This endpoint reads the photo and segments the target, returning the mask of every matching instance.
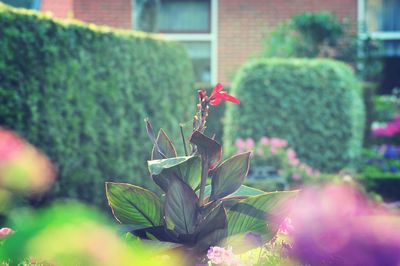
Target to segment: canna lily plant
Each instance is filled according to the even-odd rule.
[[[185,156],[178,156],[174,145],[165,132],[161,128],[156,136],[149,121],[145,121],[148,135],[153,143],[151,158],[148,162],[148,168],[152,179],[161,189],[158,195],[144,188],[129,184],[106,182],[106,193],[109,205],[115,217],[120,224],[133,225],[134,229],[130,233],[140,238],[180,244],[195,254],[204,254],[210,246],[215,246],[225,239],[241,234],[258,234],[264,242],[271,240],[278,230],[280,224],[287,215],[290,205],[286,203],[295,197],[296,192],[280,192],[266,193],[260,190],[244,186],[243,182],[249,170],[250,152],[241,153],[233,156],[221,163],[222,153],[222,147],[218,142],[204,134],[208,112],[210,105],[218,105],[224,100],[239,104],[239,100],[222,90],[222,85],[218,84],[209,97],[203,89],[198,92],[199,102],[196,106],[198,110],[193,120],[193,131],[187,142],[181,129],[182,139],[185,152]],[[211,184],[207,186],[207,179],[211,179]]]

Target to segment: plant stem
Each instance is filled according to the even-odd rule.
[[[203,206],[204,204],[204,193],[205,191],[206,181],[208,173],[208,160],[207,156],[203,155],[202,156],[202,167],[201,178],[200,189],[199,198],[200,206]]]
[[[183,126],[184,125],[180,124],[180,131],[183,143],[185,154],[185,156],[188,156],[188,152],[187,150],[186,143],[183,130]]]

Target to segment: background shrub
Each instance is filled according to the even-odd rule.
[[[177,43],[163,41],[142,33],[135,33],[72,22],[60,22],[32,12],[16,10],[0,5],[0,125],[13,129],[30,142],[43,150],[57,166],[59,173],[56,184],[50,194],[51,197],[76,197],[88,202],[97,203],[104,202],[104,180],[116,180],[146,185],[148,178],[146,163],[151,145],[146,134],[143,119],[149,116],[156,130],[162,126],[169,135],[179,137],[179,122],[189,118],[184,116],[195,103],[187,100],[193,98],[193,73],[191,64],[183,48]]]
[[[263,59],[250,62],[243,67],[235,79],[232,88],[232,93],[240,98],[241,104],[237,106],[228,105],[226,113],[226,126],[224,134],[225,147],[231,146],[235,139],[251,137],[257,139],[265,135],[272,137],[279,137],[288,140],[290,145],[295,149],[300,159],[317,169],[325,171],[335,171],[347,166],[360,154],[362,141],[364,122],[364,108],[362,100],[360,85],[350,68],[342,63],[327,59]]]

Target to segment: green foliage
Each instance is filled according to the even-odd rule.
[[[198,130],[205,128],[194,123],[192,135],[189,139],[192,149],[190,156],[178,156],[170,151],[175,151],[175,147],[163,130],[160,130],[156,139],[150,121],[146,121],[148,135],[153,142],[152,158],[148,163],[149,171],[153,180],[161,189],[157,196],[145,189],[122,183],[106,183],[106,192],[109,203],[115,217],[120,223],[134,225],[134,230],[130,232],[139,237],[147,239],[178,243],[189,249],[195,254],[203,254],[211,246],[217,245],[224,239],[238,234],[257,233],[266,241],[271,240],[278,230],[279,224],[288,213],[290,206],[287,202],[295,196],[297,192],[282,192],[268,193],[242,185],[249,169],[250,157],[249,152],[236,155],[221,163],[222,151],[221,145]],[[209,109],[208,100],[203,100],[203,105],[199,113]],[[206,186],[206,178],[211,175],[211,185]],[[206,113],[203,118],[208,118]],[[195,121],[199,121],[196,115]],[[158,159],[160,155],[164,159]]]
[[[383,66],[382,62],[383,48],[382,42],[368,38],[360,43],[351,25],[345,22],[339,22],[335,16],[327,12],[306,12],[294,16],[290,19],[281,23],[269,33],[264,41],[264,47],[262,55],[268,58],[274,57],[291,58],[314,58],[318,57],[331,58],[349,63],[355,68],[357,64],[358,75],[364,80],[372,82],[379,82]]]
[[[281,23],[269,34],[264,43],[264,55],[268,57],[314,57],[321,56],[338,58],[349,54],[350,49],[353,53],[352,59],[355,54],[355,37],[352,42],[344,29],[345,25],[337,20],[332,14],[325,12],[321,12],[315,13],[307,12],[293,16],[290,20]]]
[[[372,113],[373,118],[373,122],[388,122],[394,118],[396,114],[400,111],[400,99],[398,95],[394,94],[390,95],[380,95],[374,96],[372,100],[373,102],[373,115]]]
[[[257,139],[263,136],[278,137],[288,140],[290,146],[295,149],[300,160],[322,171],[336,171],[350,164],[360,153],[362,141],[364,122],[364,108],[361,96],[360,85],[350,68],[342,63],[326,59],[264,59],[253,61],[245,65],[240,71],[233,84],[232,92],[240,98],[241,104],[234,108],[228,105],[226,113],[224,139],[225,147],[233,147],[234,139],[251,137]]]
[[[183,99],[190,99],[192,92],[193,76],[191,64],[183,48],[179,44],[161,40],[146,34],[112,29],[74,22],[61,22],[33,12],[14,9],[0,5],[0,98],[0,125],[9,127],[44,151],[58,167],[58,178],[51,196],[62,197],[76,197],[92,203],[101,203],[105,200],[102,190],[105,179],[111,178],[115,181],[127,181],[143,185],[149,181],[144,163],[148,158],[147,150],[152,147],[144,140],[147,139],[143,120],[147,116],[151,116],[156,124],[163,123],[167,131],[175,137],[179,136],[179,122],[185,121],[190,102]]]

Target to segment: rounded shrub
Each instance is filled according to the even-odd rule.
[[[118,30],[75,22],[61,22],[33,12],[19,10],[0,5],[0,119],[0,125],[16,131],[30,142],[44,151],[59,170],[57,181],[48,197],[74,197],[93,203],[105,203],[104,190],[104,180],[112,180],[145,185],[150,179],[145,165],[150,156],[148,151],[152,145],[146,133],[144,118],[149,117],[156,129],[162,125],[169,135],[179,137],[179,122],[189,119],[186,115],[193,103],[187,100],[193,97],[193,70],[189,59],[183,47],[177,43],[164,41],[143,33]]]
[[[233,83],[232,92],[242,101],[238,107],[227,106],[225,121],[224,142],[227,147],[233,147],[234,140],[239,137],[243,138],[252,137],[257,139],[264,135],[283,138],[297,151],[299,158],[315,168],[324,171],[336,171],[352,164],[353,160],[358,157],[361,151],[365,116],[360,85],[351,68],[343,63],[327,59],[262,59],[249,62],[241,68]]]

